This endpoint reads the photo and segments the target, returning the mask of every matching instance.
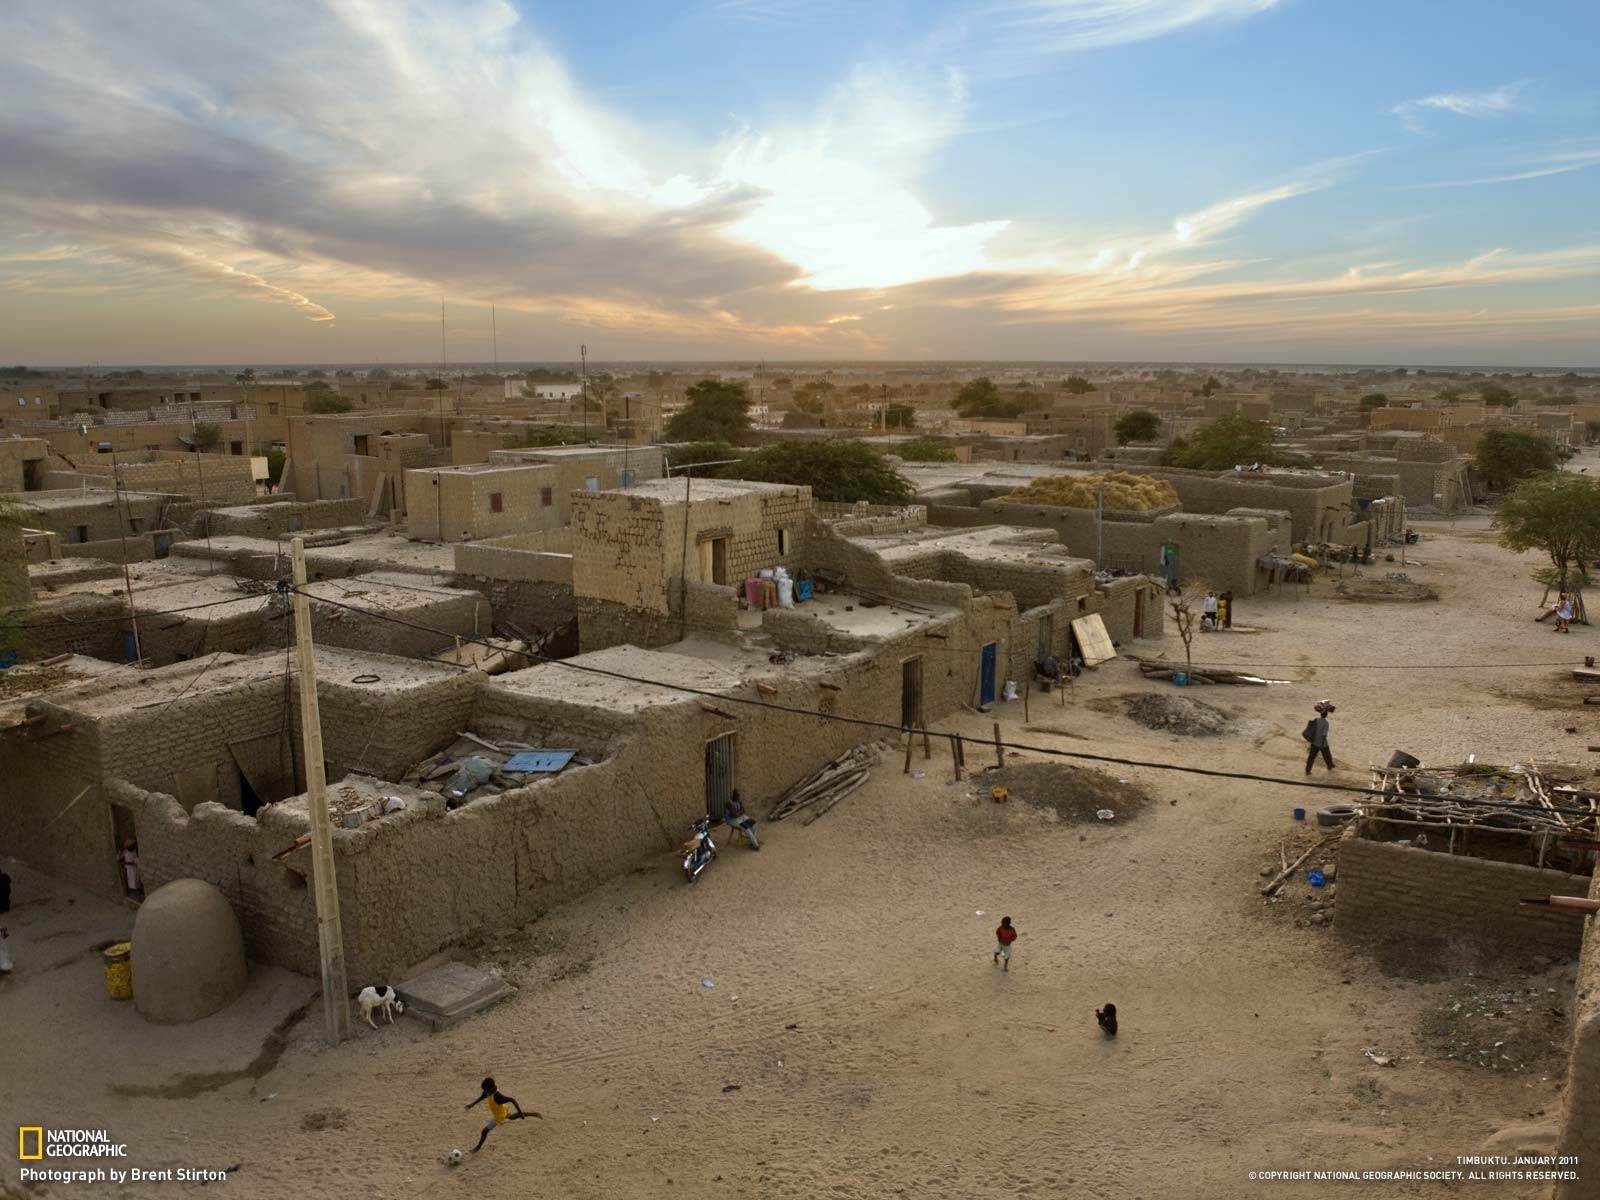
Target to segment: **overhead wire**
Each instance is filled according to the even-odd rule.
[[[1167,771],[1204,777],[1345,794],[1386,795],[1368,787],[1293,779],[1107,755],[994,739],[974,739],[954,731],[921,728],[910,730],[912,734],[925,733],[930,737],[958,739],[988,746],[1116,766]],[[908,727],[887,722],[815,711],[683,684],[660,681],[568,659],[558,659],[528,651],[509,651],[529,661],[643,686],[649,686],[724,703],[751,706],[767,712],[781,712],[805,718],[855,726],[898,735],[908,731]],[[302,592],[310,599],[415,630],[500,650],[508,648],[491,645],[480,638],[461,635],[396,616]],[[1572,807],[1533,805],[1452,796],[1454,803],[1498,811],[1527,811],[1535,813],[1595,817],[1593,810]]]

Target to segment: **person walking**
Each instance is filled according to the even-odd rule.
[[[1018,930],[1014,927],[1010,916],[1004,916],[996,930],[996,946],[994,951],[993,960],[996,965],[1003,965],[1003,969],[1008,972],[1012,953],[1012,945],[1020,935]]]
[[[1328,717],[1336,708],[1330,701],[1324,700],[1313,706],[1317,716],[1307,723],[1302,735],[1309,744],[1308,754],[1305,770],[1307,776],[1311,775],[1314,762],[1320,753],[1329,771],[1335,769],[1329,746],[1329,724]]]
[[[1213,631],[1218,628],[1219,606],[1219,601],[1215,591],[1207,591],[1203,601],[1203,618],[1201,627],[1203,631]]]

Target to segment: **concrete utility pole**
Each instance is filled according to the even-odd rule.
[[[335,866],[333,856],[311,630],[309,602],[303,591],[307,581],[302,537],[292,538],[293,605],[301,695],[302,739],[310,819],[314,901],[316,910],[323,998],[325,1037],[330,1045],[338,1045],[349,1033],[349,1004]]]

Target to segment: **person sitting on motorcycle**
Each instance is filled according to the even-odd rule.
[[[744,804],[737,789],[731,792],[725,805],[723,817],[726,824],[732,829],[738,830],[745,838],[752,849],[759,850],[759,843],[754,832],[755,821],[746,813]]]

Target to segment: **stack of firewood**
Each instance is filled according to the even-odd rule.
[[[781,796],[769,814],[769,820],[778,821],[801,811],[805,812],[802,822],[808,825],[865,783],[871,767],[879,762],[879,754],[865,746],[858,746],[793,786]]]

